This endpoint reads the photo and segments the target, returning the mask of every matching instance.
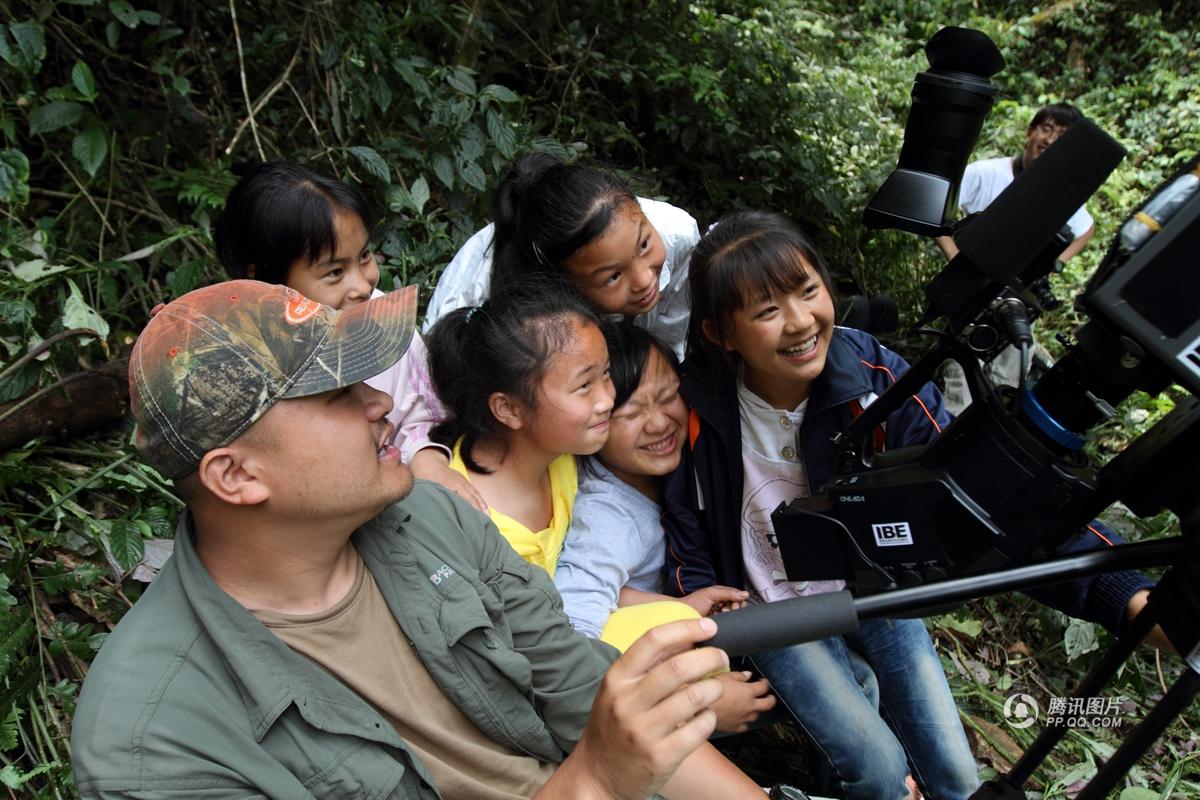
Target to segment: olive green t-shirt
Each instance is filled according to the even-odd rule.
[[[387,718],[433,776],[437,788],[446,800],[511,800],[531,797],[547,780],[557,765],[538,761],[489,739],[443,695],[390,611],[371,574],[359,560],[357,579],[348,594],[332,608],[314,615],[290,615],[258,610],[252,613],[293,650],[311,659],[362,697]]]

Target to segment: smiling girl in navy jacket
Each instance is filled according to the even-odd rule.
[[[683,461],[666,486],[669,586],[676,593],[687,593],[714,583],[747,587],[756,603],[843,588],[840,581],[794,583],[785,576],[769,514],[781,502],[819,490],[832,476],[835,437],[909,367],[906,362],[865,333],[835,326],[828,270],[808,238],[786,218],[765,212],[742,212],[724,217],[701,241],[691,258],[692,323],[682,391],[692,410]],[[783,703],[828,757],[843,792],[850,798],[905,798],[905,778],[911,772],[928,798],[968,797],[979,783],[976,770],[936,653],[921,620],[870,620],[852,634],[754,655],[752,661],[769,680]],[[1059,587],[1049,603],[1117,627],[1131,596],[1148,585],[1139,575],[1121,573]],[[952,420],[936,387],[929,383],[889,415],[877,434],[884,449],[923,444],[935,439]]]

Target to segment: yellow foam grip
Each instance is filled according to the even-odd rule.
[[[700,618],[700,614],[690,606],[682,602],[673,600],[663,600],[619,608],[611,614],[600,636],[601,640],[624,652],[638,639],[650,629],[673,621]],[[727,667],[714,673],[727,672]]]

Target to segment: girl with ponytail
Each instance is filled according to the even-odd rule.
[[[450,418],[433,431],[434,438],[453,448],[450,466],[468,479],[488,504],[491,519],[520,556],[553,575],[569,522],[578,484],[575,456],[597,452],[607,439],[614,392],[608,374],[608,353],[596,313],[578,295],[556,283],[534,281],[493,296],[481,306],[457,309],[440,320],[429,333],[430,370],[438,393],[450,411]]]
[[[481,305],[452,311],[435,324],[428,337],[432,378],[452,417],[433,431],[434,438],[454,448],[451,466],[469,479],[487,503],[491,520],[520,556],[554,577],[573,514],[579,482],[577,457],[595,454],[607,443],[615,392],[610,373],[608,346],[597,313],[577,294],[556,281],[535,278],[495,294]],[[647,597],[614,613],[611,635],[600,638],[622,651],[652,627],[677,619],[698,618],[700,613],[684,602]],[[713,706],[722,730],[740,729],[762,704],[761,693],[739,673],[727,679],[726,697]],[[732,797],[752,785],[715,751],[706,751],[703,788],[695,797]]]
[[[547,154],[531,153],[519,158],[493,197],[494,222],[472,236],[442,273],[427,310],[427,327],[454,309],[482,303],[489,295],[534,277],[549,278],[572,287],[600,313],[632,317],[682,357],[689,313],[687,285],[688,260],[700,234],[693,217],[668,203],[637,197],[621,179],[608,172],[578,164],[566,164]]]

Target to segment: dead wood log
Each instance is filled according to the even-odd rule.
[[[52,387],[37,390],[18,400],[0,405],[0,452],[19,446],[36,437],[72,438],[111,426],[121,421],[128,414],[127,358],[105,363],[97,369],[69,374]],[[41,394],[33,400],[29,399],[32,394]]]

